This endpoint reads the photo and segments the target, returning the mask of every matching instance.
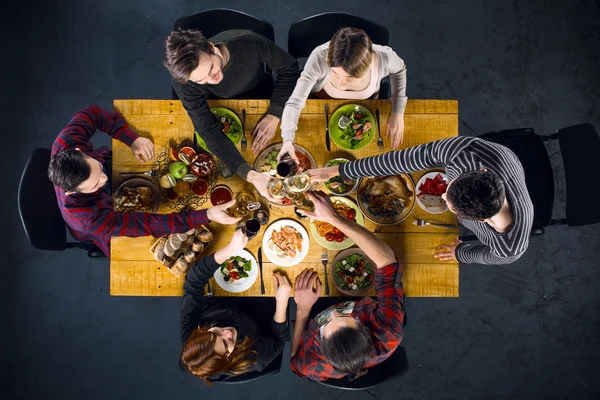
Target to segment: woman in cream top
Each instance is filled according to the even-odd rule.
[[[366,32],[353,28],[341,28],[333,37],[331,41],[317,47],[311,54],[290,98],[286,103],[282,117],[281,128],[284,144],[279,157],[289,153],[294,159],[293,142],[300,114],[310,93],[314,93],[317,97],[343,99],[366,99],[376,97],[379,92],[381,79],[390,76],[392,111],[388,119],[386,136],[391,136],[392,147],[397,148],[402,140],[404,125],[403,117],[407,99],[406,94],[406,67],[403,60],[389,47],[373,44]]]

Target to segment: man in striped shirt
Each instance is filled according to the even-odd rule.
[[[206,210],[185,210],[179,213],[163,214],[154,214],[142,212],[114,212],[112,195],[106,172],[108,149],[105,145],[95,150],[90,141],[96,130],[100,130],[131,147],[133,153],[140,162],[148,162],[155,156],[152,142],[148,138],[139,137],[128,125],[124,118],[116,112],[109,112],[93,105],[78,112],[61,132],[53,144],[48,174],[54,185],[59,207],[73,237],[84,242],[94,242],[108,258],[110,254],[110,236],[127,236],[131,237],[148,236],[160,237],[170,233],[182,233],[200,225],[215,221],[222,224],[232,224],[240,220],[229,216],[224,212],[233,202]]]
[[[482,244],[471,245],[457,240],[454,244],[440,247],[445,251],[434,256],[442,260],[457,260],[464,263],[495,264],[509,264],[521,257],[527,248],[534,215],[534,210],[526,185],[524,172],[521,164],[516,155],[506,147],[474,137],[456,137],[432,142],[403,150],[389,152],[381,155],[362,159],[327,168],[309,171],[310,178],[315,181],[325,181],[334,176],[340,175],[346,179],[370,176],[387,176],[439,167],[445,167],[449,182],[448,190],[443,196],[450,210],[456,214],[460,223],[474,233]]]

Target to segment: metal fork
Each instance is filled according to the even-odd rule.
[[[379,109],[376,109],[376,118],[378,133],[378,138],[377,142],[378,148],[380,152],[383,152],[384,147],[384,143],[382,137],[381,138],[380,125],[380,113]]]
[[[327,273],[328,255],[327,250],[323,249],[321,259],[322,263],[324,267],[325,275],[325,295],[329,295],[330,291],[329,292],[328,277]]]
[[[247,140],[245,134],[245,130],[246,114],[246,110],[244,109],[242,109],[242,129],[243,135],[241,141],[241,148],[242,150],[246,150],[247,146]]]
[[[413,224],[419,226],[424,226],[429,225],[442,227],[452,229],[458,228],[456,227],[458,226],[451,224],[435,223],[427,221],[422,219],[416,218],[413,219]]]
[[[146,175],[151,177],[154,176],[155,172],[156,171],[151,170],[149,171],[145,171],[135,172],[133,171],[119,172],[118,175]]]

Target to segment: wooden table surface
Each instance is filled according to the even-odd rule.
[[[458,224],[451,211],[438,215],[427,214],[416,204],[408,218],[395,226],[378,226],[365,219],[365,226],[393,248],[404,269],[403,284],[408,297],[458,297],[459,271],[458,262],[440,262],[432,256],[439,245],[452,243],[453,239],[458,237],[458,229],[448,229],[431,226],[419,227],[412,224],[413,217],[439,222]],[[149,248],[156,239],[151,237],[112,237],[111,242],[110,279],[110,295],[141,296],[182,296],[184,277],[177,278],[151,256]],[[191,139],[194,130],[192,123],[180,101],[164,100],[114,100],[114,109],[122,114],[137,133],[152,140],[157,154],[175,144]],[[458,135],[458,102],[454,100],[409,100],[405,112],[405,130],[403,148]],[[330,159],[338,157],[361,158],[379,154],[376,138],[365,148],[350,154],[338,148],[332,141],[330,153],[325,148],[324,131],[325,125],[324,104],[329,103],[330,115],[339,106],[349,102],[340,100],[308,100],[300,118],[295,141],[309,150],[320,168]],[[273,296],[272,272],[277,271],[285,273],[291,281],[305,268],[315,268],[324,283],[324,269],[320,261],[322,248],[311,236],[309,252],[303,262],[293,267],[279,267],[269,262],[263,249],[263,270],[266,296]],[[226,107],[241,115],[241,110],[246,109],[246,134],[248,139],[248,149],[240,152],[252,166],[255,156],[251,150],[251,132],[268,108],[268,100],[210,100],[210,107]],[[146,171],[152,169],[152,163],[140,164],[127,146],[113,139],[113,190],[126,178],[117,174],[123,171]],[[207,227],[215,233],[215,239],[204,254],[209,254],[226,245],[231,237],[234,227],[212,223]],[[363,105],[374,113],[378,107],[381,114],[381,130],[384,135],[391,106],[390,100],[366,100],[353,102]],[[243,293],[234,294],[221,289],[212,278],[211,287],[215,296],[260,296],[260,275],[254,285]],[[297,219],[291,207],[270,206],[270,222],[283,218]],[[228,185],[235,193],[243,188],[253,190],[252,185],[235,176],[229,179],[219,178],[219,182]],[[246,248],[256,257],[262,240],[263,227],[258,236],[249,242]],[[343,296],[336,289],[329,269],[330,296]],[[168,213],[173,211],[162,203],[158,213]],[[428,170],[411,174],[415,182]],[[328,250],[329,260],[333,260],[338,251]],[[309,232],[309,220],[299,220]],[[279,129],[272,143],[281,141]],[[386,151],[390,151],[390,141],[384,138]],[[209,201],[202,208],[211,206]],[[321,296],[325,295],[323,286]]]

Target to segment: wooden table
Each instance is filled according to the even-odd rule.
[[[455,216],[449,212],[434,216],[426,213],[416,204],[410,216],[396,226],[378,226],[365,219],[365,226],[393,248],[404,269],[403,285],[408,297],[458,297],[459,273],[458,262],[439,262],[433,255],[438,245],[449,244],[458,236],[458,230],[430,226],[418,227],[412,224],[412,217],[457,224]],[[148,249],[155,240],[151,237],[112,237],[111,242],[110,281],[110,295],[151,296],[182,296],[183,277],[179,279],[153,258]],[[193,136],[193,125],[180,101],[158,100],[114,100],[114,108],[123,115],[137,133],[153,140],[156,153]],[[454,100],[409,100],[405,112],[405,130],[403,148],[458,135],[458,102]],[[331,142],[331,153],[325,149],[324,130],[325,126],[324,103],[329,103],[330,115],[339,106],[348,102],[333,100],[308,100],[300,118],[296,142],[309,150],[316,160],[319,167],[323,167],[329,159],[349,155]],[[315,268],[324,283],[324,269],[320,261],[322,247],[311,237],[309,252],[303,262],[293,267],[279,267],[269,262],[264,253],[263,273],[267,296],[273,296],[272,273],[277,270],[284,272],[291,281],[305,268]],[[227,107],[241,115],[241,109],[247,109],[246,132],[248,138],[257,123],[267,110],[268,100],[209,100],[210,107]],[[148,171],[152,164],[141,165],[134,157],[130,149],[119,141],[113,140],[113,188],[117,187],[123,177],[117,174],[122,171]],[[226,245],[230,240],[234,227],[211,223],[208,228],[215,233],[215,240],[204,254],[209,254]],[[374,112],[378,107],[381,112],[381,131],[385,133],[391,102],[384,100],[356,101]],[[224,291],[211,279],[213,293],[218,296],[260,296],[260,275],[255,284],[244,293],[234,294]],[[218,182],[228,185],[235,193],[243,188],[252,190],[253,186],[237,176],[226,180],[220,177]],[[292,208],[271,206],[271,222],[280,218],[296,218]],[[366,148],[352,153],[351,157],[360,158],[379,154],[375,138]],[[262,240],[263,227],[258,237],[248,243],[247,249],[256,256]],[[248,149],[241,153],[252,166],[255,156],[251,151],[251,140],[248,140]],[[329,272],[330,296],[342,296],[336,289]],[[427,171],[411,174],[415,182]],[[158,212],[167,213],[173,211],[162,204]],[[309,220],[298,221],[309,231]],[[328,251],[330,262],[335,256],[337,251]],[[390,140],[385,140],[385,151],[390,151]],[[281,141],[279,130],[273,142]],[[209,202],[202,207],[211,206]],[[321,295],[324,296],[324,284]]]

